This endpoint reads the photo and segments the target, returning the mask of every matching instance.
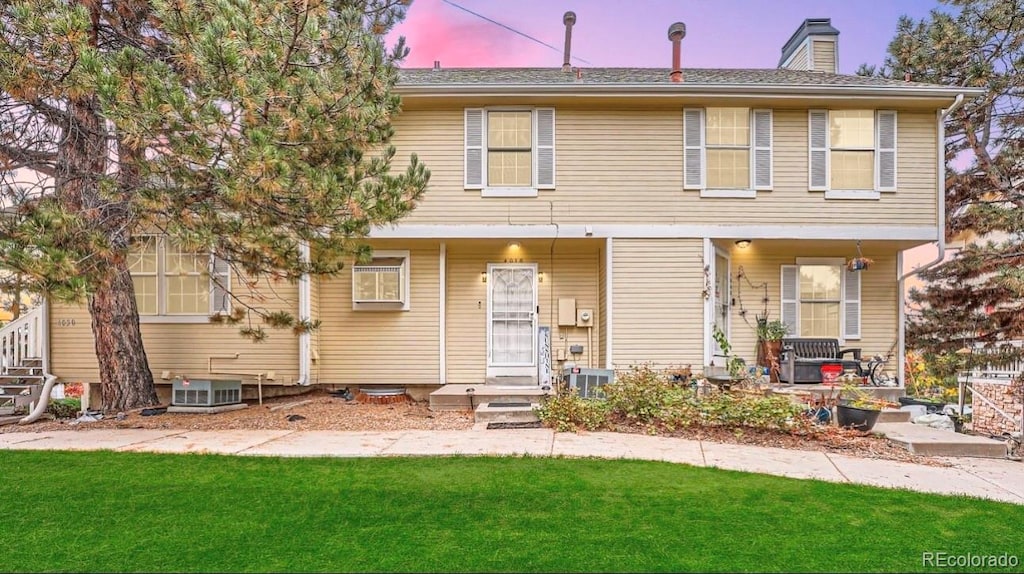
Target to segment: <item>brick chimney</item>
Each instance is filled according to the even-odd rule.
[[[668,33],[668,38],[672,43],[673,47],[672,64],[672,69],[670,73],[670,80],[673,82],[683,82],[683,74],[681,66],[681,40],[685,37],[686,31],[685,23],[677,22],[670,26]]]
[[[562,71],[567,73],[571,71],[571,66],[570,62],[571,58],[571,42],[572,28],[576,21],[576,14],[571,11],[567,11],[563,16],[563,22],[565,26],[565,34],[564,53]]]

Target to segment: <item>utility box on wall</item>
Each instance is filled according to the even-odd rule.
[[[577,327],[592,327],[594,324],[594,314],[592,309],[580,309],[577,311],[576,324]]]
[[[576,326],[577,322],[576,298],[560,298],[558,301],[558,326]]]

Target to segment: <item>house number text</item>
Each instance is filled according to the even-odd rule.
[[[503,263],[522,263],[524,259],[520,258],[506,258]]]
[[[72,318],[65,318],[61,319],[58,319],[57,324],[60,327],[72,327],[76,325],[76,320]]]

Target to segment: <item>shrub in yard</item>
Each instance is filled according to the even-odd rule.
[[[717,393],[701,398],[698,404],[702,424],[709,426],[734,427],[745,427],[772,430],[793,431],[801,431],[809,429],[812,423],[804,414],[805,406],[795,403],[787,397],[779,396],[758,396],[724,393]]]
[[[47,408],[47,412],[59,419],[73,418],[76,417],[81,409],[81,403],[79,398],[65,398],[63,399],[55,399],[50,402]]]
[[[548,399],[541,407],[537,408],[537,415],[543,423],[559,432],[573,432],[580,429],[591,430],[598,430],[607,426],[610,407],[606,401],[593,399],[585,399],[572,392],[563,392]]]
[[[653,370],[647,365],[642,365],[622,374],[617,374],[615,381],[601,388],[612,412],[630,421],[644,424],[653,422],[662,417],[667,409],[671,409],[686,402],[691,393],[687,390],[672,383],[665,374]]]

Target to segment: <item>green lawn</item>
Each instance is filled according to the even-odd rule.
[[[1022,507],[994,502],[790,479],[653,462],[530,458],[460,458],[293,459],[113,453],[25,452],[0,451],[0,478],[7,498],[0,521],[0,539],[5,549],[0,570],[7,571],[817,571],[922,570],[922,552],[1013,554],[1024,560],[1021,543]]]

